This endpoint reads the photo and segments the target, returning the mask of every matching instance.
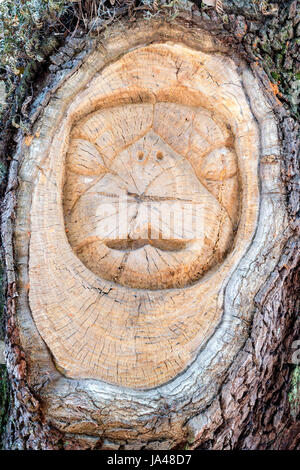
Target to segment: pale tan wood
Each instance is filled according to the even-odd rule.
[[[15,236],[18,264],[18,320],[21,326],[23,346],[30,363],[27,379],[33,388],[39,387],[46,418],[63,432],[107,437],[116,441],[157,440],[175,439],[178,443],[186,431],[196,436],[203,423],[201,411],[206,409],[217,394],[227,371],[247,338],[253,312],[255,295],[278,261],[286,236],[286,210],[280,177],[279,146],[275,119],[252,72],[239,60],[238,67],[227,50],[203,31],[176,20],[171,24],[154,19],[132,25],[129,29],[121,24],[111,29],[109,34],[87,58],[81,67],[70,73],[60,83],[35,126],[36,135],[29,146],[20,143],[19,194]],[[114,153],[121,154],[123,118],[112,126],[112,110],[116,116],[132,107],[144,107],[142,113],[135,113],[134,120],[142,120],[143,133],[169,134],[167,116],[186,136],[191,135],[185,119],[195,115],[192,151],[188,154],[189,143],[170,132],[173,139],[164,144],[192,167],[200,184],[228,215],[233,229],[230,249],[196,281],[177,288],[132,288],[132,277],[123,284],[99,277],[81,261],[71,245],[71,234],[67,231],[68,213],[94,180],[107,178]],[[106,118],[102,125],[113,127],[114,135],[108,130],[100,139],[83,174],[81,162],[76,166],[70,151],[77,139],[95,143],[82,123],[91,119],[93,113]],[[149,123],[155,106],[158,125]],[[213,137],[201,127],[202,123],[214,129]],[[129,138],[139,140],[139,135],[134,129]],[[163,188],[156,185],[154,196]],[[175,248],[184,247],[174,240]]]
[[[258,192],[257,180],[258,130],[232,62],[224,57],[196,51],[178,44],[158,44],[134,50],[107,67],[77,96],[64,117],[52,142],[44,172],[38,179],[33,198],[30,270],[30,304],[39,329],[54,355],[58,369],[70,377],[90,377],[133,388],[151,388],[172,379],[187,366],[218,324],[221,314],[219,293],[222,283],[244,251],[255,226]],[[174,214],[181,213],[181,205],[188,202],[202,222],[203,233],[190,231],[191,235],[185,238],[181,234],[163,238],[160,227],[170,228],[162,215],[150,225],[141,209],[150,202],[157,212],[166,201],[170,204],[179,204]],[[125,195],[129,198],[129,228],[122,238],[116,237],[115,214],[118,210],[118,200]]]
[[[224,135],[212,118],[201,111],[172,103],[160,103],[153,105],[131,105],[114,108],[110,111],[98,112],[78,123],[72,133],[66,164],[67,168],[64,192],[64,208],[67,234],[71,245],[83,263],[96,274],[103,278],[131,287],[154,289],[180,287],[196,281],[208,269],[220,262],[232,243],[233,235],[232,225],[236,223],[239,203],[236,157],[234,152],[220,146],[228,141],[228,132]],[[126,231],[120,240],[119,228],[120,210],[129,210]],[[211,179],[216,181],[212,194],[205,189]],[[193,226],[193,216],[202,219],[198,231]],[[106,231],[109,237],[101,236]],[[141,240],[133,245],[133,240]],[[176,234],[176,225],[180,232]],[[181,231],[184,223],[185,232]]]

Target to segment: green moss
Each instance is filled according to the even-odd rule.
[[[280,75],[276,72],[271,72],[271,76],[273,77],[275,81],[279,81],[280,77]]]
[[[5,165],[1,162],[0,163],[0,186],[1,184],[1,183],[5,177],[6,175],[6,169]],[[0,281],[0,286],[1,284],[1,279]]]
[[[5,68],[17,75],[22,75],[26,62],[33,60],[42,61],[43,57],[40,53],[41,44],[45,36],[54,32],[57,24],[70,3],[64,0],[3,0],[0,4],[0,58],[1,68]]]
[[[6,369],[4,365],[0,365],[0,450],[2,447],[2,441],[1,437],[3,436],[3,432],[5,427],[7,414],[8,404],[9,392],[8,383],[8,379]]]
[[[32,90],[32,83],[37,72],[39,63],[43,62],[59,44],[59,40],[64,38],[75,21],[73,2],[65,0],[1,0],[0,5],[0,79],[6,83],[6,101],[0,105],[0,129],[2,128],[5,135],[10,126],[27,128],[23,125],[21,108],[23,101]]]
[[[300,366],[296,366],[293,372],[292,377],[290,390],[289,395],[289,400],[291,412],[291,413],[295,418],[300,412]]]

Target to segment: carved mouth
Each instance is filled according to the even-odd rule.
[[[104,243],[109,248],[120,251],[131,251],[136,250],[148,245],[152,246],[159,249],[163,251],[180,251],[186,248],[187,245],[192,242],[192,240],[172,239],[126,239],[119,239],[109,240]]]

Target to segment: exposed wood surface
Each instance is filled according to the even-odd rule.
[[[229,247],[237,221],[239,195],[236,159],[235,152],[225,146],[230,137],[220,129],[207,112],[171,103],[144,104],[126,105],[95,113],[76,125],[73,131],[67,158],[67,173],[64,194],[64,207],[68,239],[75,252],[85,265],[100,277],[131,287],[151,289],[182,287],[197,280],[207,269],[221,261]]]
[[[87,89],[77,95],[62,120],[50,146],[47,159],[42,162],[42,172],[35,177],[31,218],[30,267],[29,299],[33,315],[40,332],[54,355],[58,368],[71,377],[101,379],[110,383],[137,388],[150,388],[168,381],[184,370],[214,331],[222,315],[223,287],[250,242],[255,229],[258,205],[257,169],[259,152],[258,130],[233,62],[228,58],[193,50],[178,44],[171,45],[157,44],[132,51],[102,71],[89,85]],[[193,231],[193,217],[185,225],[187,235],[172,229],[162,206],[166,202],[173,205],[173,218],[191,215],[200,222]],[[119,209],[119,201],[127,197],[128,217],[124,235],[120,238],[115,216]],[[47,131],[40,127],[40,135],[32,149],[40,151]],[[152,212],[158,217],[151,223],[142,209],[151,201]],[[237,225],[240,199],[242,217]],[[270,133],[267,138],[276,141],[276,134]],[[132,246],[131,240],[139,240],[138,246]]]
[[[165,447],[190,435],[190,440],[200,442],[207,427],[217,428],[222,420],[222,403],[214,400],[230,366],[234,384],[236,356],[243,366],[251,346],[245,346],[255,309],[255,296],[280,260],[284,246],[291,235],[285,204],[285,190],[281,178],[281,156],[275,116],[257,77],[248,67],[201,30],[186,29],[179,21],[172,29],[165,22],[139,22],[129,30],[116,27],[105,40],[105,45],[88,55],[82,66],[56,87],[48,104],[44,104],[34,128],[34,138],[29,146],[21,141],[15,158],[21,160],[15,238],[18,275],[18,295],[17,320],[29,366],[27,382],[42,399],[45,419],[66,435],[83,434],[96,441],[100,436],[121,442],[161,440]],[[116,195],[122,188],[132,197],[135,210],[148,195],[158,203],[162,197],[205,197],[211,210],[205,215],[207,204],[201,210],[208,222],[207,227],[212,246],[222,246],[217,256],[214,249],[191,251],[198,264],[197,275],[191,278],[191,264],[186,252],[191,242],[180,239],[151,241],[149,232],[119,239],[104,238],[108,260],[104,270],[99,262],[98,239],[92,248],[87,241],[98,195],[106,198],[108,193]],[[143,256],[147,247],[174,256],[174,251],[182,256],[175,268],[176,282],[166,269],[161,277],[160,270],[141,271],[145,264],[124,263],[121,275],[117,275],[110,257],[125,251]],[[181,180],[173,170],[159,186],[151,184],[162,164],[176,161],[183,171]],[[143,184],[146,174],[153,189],[151,195],[132,187],[131,176]],[[97,126],[95,120],[110,128],[110,144],[105,146]],[[183,276],[179,268],[184,262],[190,275]],[[175,128],[183,130],[184,139],[176,139]],[[186,122],[196,123],[191,133],[184,126]],[[170,195],[163,186],[169,181],[173,186]],[[217,242],[215,227],[223,227]],[[76,210],[80,223],[73,218]]]

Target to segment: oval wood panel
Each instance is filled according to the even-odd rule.
[[[183,372],[215,331],[222,317],[223,287],[248,247],[255,227],[258,203],[257,165],[259,150],[258,129],[234,63],[226,56],[198,51],[182,45],[159,43],[135,49],[105,67],[70,102],[53,138],[41,173],[35,182],[31,216],[30,269],[30,306],[39,331],[53,354],[57,368],[67,377],[96,379],[112,384],[138,389],[148,389],[164,384]],[[173,230],[175,221],[186,216],[191,224],[184,224],[185,232]],[[126,201],[127,223],[120,232],[120,219],[125,210],[121,202]],[[147,217],[149,206],[157,218]]]

